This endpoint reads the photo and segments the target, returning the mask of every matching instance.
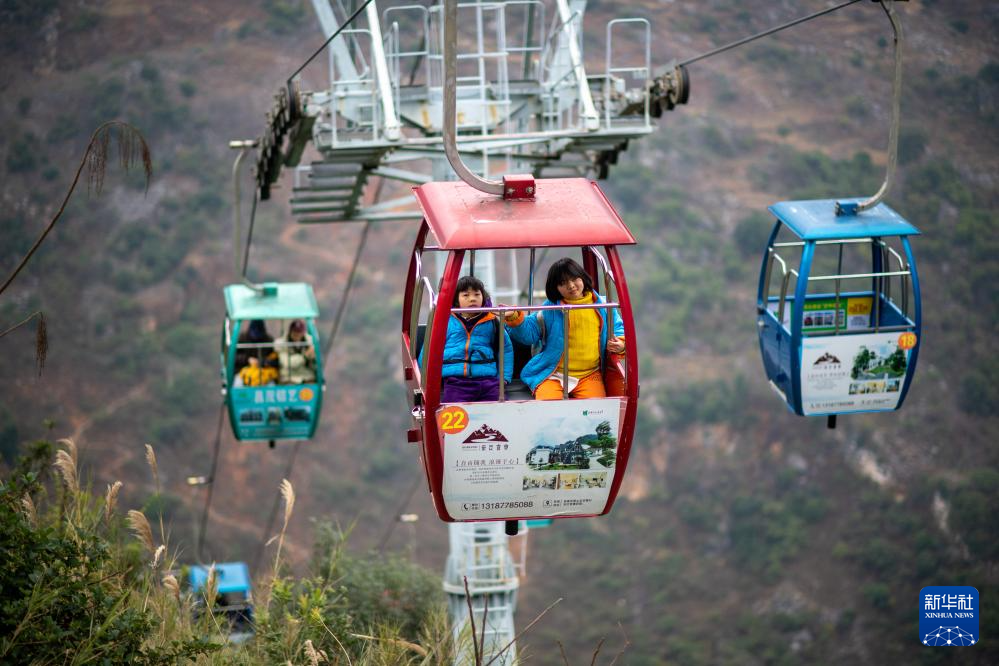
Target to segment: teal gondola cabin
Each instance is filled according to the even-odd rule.
[[[225,286],[226,317],[221,338],[221,358],[223,390],[234,436],[243,441],[305,440],[313,437],[319,420],[325,383],[322,374],[321,348],[316,323],[319,311],[311,285],[300,283],[267,283],[258,290],[241,284]]]

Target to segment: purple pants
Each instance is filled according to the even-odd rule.
[[[441,403],[464,402],[497,401],[499,397],[499,386],[497,377],[470,377],[451,376],[442,378]]]

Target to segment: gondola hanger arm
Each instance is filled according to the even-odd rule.
[[[474,173],[464,163],[456,147],[457,127],[456,113],[457,27],[457,0],[444,0],[444,68],[443,141],[446,157],[459,178],[471,186],[485,193],[499,195],[508,200],[534,200],[536,186],[532,175],[507,175],[501,180],[491,180],[483,178]]]

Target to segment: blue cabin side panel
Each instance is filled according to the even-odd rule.
[[[791,353],[790,334],[784,326],[780,325],[772,311],[766,311],[758,316],[760,349],[766,374],[772,386],[787,403],[792,390],[791,379]],[[776,307],[777,299],[772,299],[773,307]]]
[[[915,373],[920,348],[922,343],[921,328],[921,294],[917,267],[908,237],[902,237],[902,243],[911,276],[910,275],[914,304],[914,326],[912,330],[916,336],[916,345],[910,352],[907,372],[898,403],[898,408],[903,404]]]

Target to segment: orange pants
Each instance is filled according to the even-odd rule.
[[[589,398],[598,398],[607,397],[601,372],[598,370],[580,379],[573,390],[569,393],[570,398],[584,399]],[[536,400],[563,400],[563,389],[560,381],[549,378],[538,385],[534,396]]]

